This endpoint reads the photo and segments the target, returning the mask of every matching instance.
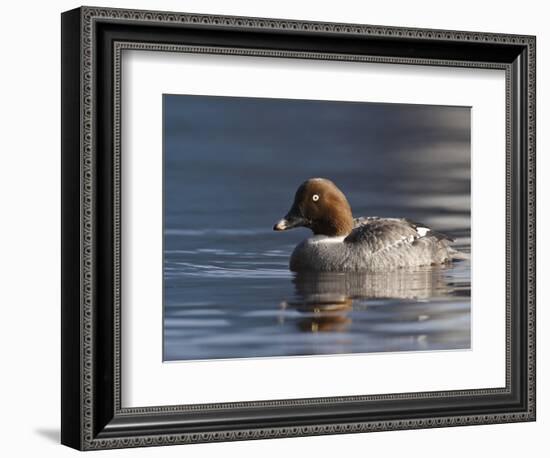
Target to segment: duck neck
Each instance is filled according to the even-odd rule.
[[[347,236],[353,229],[353,219],[351,210],[346,211],[340,211],[337,217],[333,217],[316,221],[311,228],[315,235],[324,235],[332,237],[343,236]]]

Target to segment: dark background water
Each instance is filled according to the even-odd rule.
[[[372,274],[332,274],[297,276],[288,271],[288,260],[294,246],[311,233],[303,228],[281,233],[272,232],[272,225],[289,210],[297,186],[307,178],[319,176],[333,180],[347,196],[355,216],[409,217],[455,237],[458,249],[470,251],[470,108],[460,107],[173,95],[164,95],[164,360],[174,360],[454,349],[470,348],[470,261],[463,261],[451,266]]]

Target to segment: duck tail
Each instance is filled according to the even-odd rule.
[[[427,232],[426,236],[430,236],[435,238],[439,241],[444,240],[448,242],[453,242],[456,240],[446,234],[432,230],[430,228],[429,232]]]
[[[457,250],[453,248],[449,248],[449,255],[452,261],[453,260],[469,260],[471,257],[469,253],[465,253]]]

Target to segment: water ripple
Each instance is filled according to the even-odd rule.
[[[226,278],[291,278],[292,274],[286,269],[278,269],[260,268],[256,266],[249,268],[245,268],[229,267],[212,264],[199,264],[179,261],[173,263],[182,267],[176,275],[185,276],[191,276],[217,278],[221,277]]]

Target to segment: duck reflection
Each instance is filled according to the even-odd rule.
[[[295,294],[294,298],[281,302],[281,308],[297,311],[304,315],[297,321],[297,327],[304,332],[341,332],[347,330],[353,321],[349,315],[354,309],[354,302],[360,299],[362,311],[368,306],[368,300],[383,299],[391,299],[425,301],[432,298],[446,296],[453,293],[453,285],[446,283],[444,275],[444,268],[424,268],[411,270],[400,270],[383,273],[331,273],[327,272],[317,273],[299,273],[292,279],[295,286]]]

